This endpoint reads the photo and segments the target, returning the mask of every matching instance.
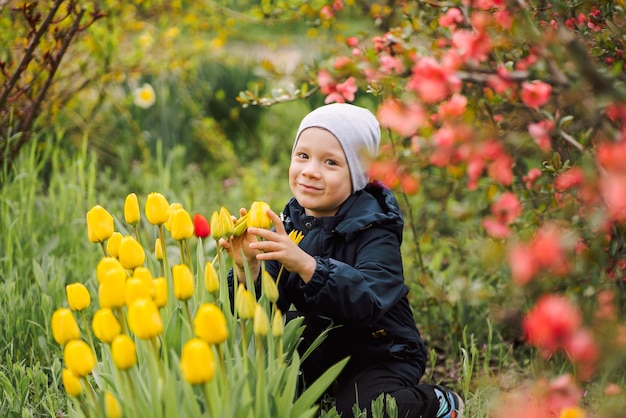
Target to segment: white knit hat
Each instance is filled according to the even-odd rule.
[[[350,172],[353,192],[363,189],[369,182],[368,164],[377,156],[380,139],[380,128],[377,120],[373,113],[364,108],[345,103],[335,103],[318,107],[303,118],[297,132],[292,150],[292,154],[302,131],[308,128],[315,127],[327,130],[337,138],[344,151]]]

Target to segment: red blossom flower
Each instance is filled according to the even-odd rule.
[[[475,62],[482,62],[486,60],[492,48],[491,37],[485,33],[468,31],[466,30],[456,30],[452,36],[452,46],[460,57],[465,61]]]
[[[412,75],[406,85],[407,90],[416,92],[422,101],[426,103],[435,103],[444,100],[449,94],[457,92],[460,87],[460,81],[456,75],[450,70],[444,67],[433,58],[429,57],[420,57],[414,65],[412,71]]]
[[[536,180],[540,178],[542,174],[541,170],[537,168],[533,168],[529,170],[529,171],[522,179],[524,182],[527,189],[531,189],[536,181]]]
[[[528,125],[528,130],[532,138],[542,151],[546,152],[550,151],[552,147],[551,144],[550,132],[554,127],[554,122],[547,120],[541,120],[540,122],[534,123]]]
[[[210,235],[211,231],[210,230],[210,224],[208,220],[203,215],[199,214],[194,214],[193,220],[194,230],[194,234],[199,238],[203,239]]]
[[[582,185],[584,181],[584,173],[579,167],[574,167],[560,174],[555,180],[555,186],[556,190],[560,191],[564,191],[574,187],[578,187]]]
[[[579,376],[581,379],[585,380],[589,378],[594,374],[599,356],[600,352],[591,332],[587,329],[581,329],[564,342],[564,349],[571,361],[578,366]]]
[[[390,129],[403,137],[409,137],[415,134],[418,128],[426,125],[426,113],[418,103],[405,103],[392,99],[388,99],[383,102],[378,110],[377,114],[381,127]]]
[[[547,103],[550,97],[551,91],[552,90],[551,85],[541,81],[535,80],[536,81],[522,83],[522,90],[520,94],[521,99],[524,104],[529,107],[534,108],[539,107]]]
[[[438,110],[438,115],[443,119],[454,119],[460,116],[465,112],[468,100],[465,96],[459,94],[455,94],[446,102],[441,103]]]
[[[446,11],[446,13],[439,18],[439,25],[443,27],[450,27],[454,28],[458,24],[463,22],[464,18],[462,13],[460,9],[456,8],[451,8]]]

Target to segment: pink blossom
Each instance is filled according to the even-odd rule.
[[[484,159],[479,156],[475,156],[467,161],[467,168],[466,170],[468,178],[468,190],[475,190],[477,186],[478,181],[484,169],[485,165]]]
[[[509,236],[511,232],[508,226],[508,224],[497,218],[492,216],[487,216],[482,221],[482,227],[486,230],[487,234],[493,238],[500,239],[505,238]]]
[[[383,73],[388,74],[400,74],[404,72],[404,65],[401,59],[397,57],[393,57],[388,55],[383,55],[380,59],[380,65]]]
[[[534,108],[541,106],[547,103],[550,97],[551,91],[551,85],[543,82],[535,80],[536,81],[522,83],[522,90],[520,94],[521,99],[524,104],[529,107]]]
[[[610,172],[601,176],[600,183],[600,192],[608,211],[609,215],[614,219],[620,222],[626,220],[626,173],[610,173]]]
[[[442,101],[452,92],[456,89],[456,82],[454,74],[446,69],[433,58],[429,57],[424,57],[417,60],[412,69],[412,75],[406,85],[407,90],[412,91],[416,91],[421,100],[427,103],[434,103]]]
[[[409,137],[416,133],[418,129],[426,124],[426,113],[418,103],[403,103],[399,101],[391,99],[387,99],[381,105],[377,113],[378,118],[382,127],[390,129],[403,137]]]
[[[574,187],[578,187],[582,185],[584,180],[584,172],[579,167],[575,167],[561,173],[555,180],[555,186],[556,190],[560,191],[564,191]]]
[[[522,286],[526,284],[536,275],[539,268],[538,264],[535,259],[528,246],[520,244],[514,244],[509,248],[507,258],[511,272],[512,280],[517,284]]]
[[[342,10],[344,6],[343,4],[343,0],[334,0],[332,4],[333,9],[337,11],[341,11]]]
[[[599,356],[600,351],[590,331],[586,329],[580,329],[564,343],[564,349],[571,361],[578,366],[579,373],[579,377],[584,380],[589,378],[594,373]]]
[[[456,27],[456,25],[463,22],[464,18],[462,13],[460,9],[456,8],[450,8],[444,15],[439,18],[439,25],[445,27]]]
[[[494,18],[497,24],[503,28],[504,29],[508,30],[512,28],[513,21],[514,21],[513,17],[509,11],[507,10],[500,10],[502,11],[498,11],[494,12]]]
[[[438,111],[439,116],[443,119],[452,119],[460,116],[464,114],[465,112],[468,100],[465,96],[458,94],[454,94],[448,101],[440,104]]]
[[[325,20],[328,20],[334,17],[334,11],[332,7],[328,5],[324,5],[320,10],[320,17]]]
[[[552,147],[551,142],[550,133],[554,126],[553,122],[549,120],[542,120],[536,123],[532,123],[528,125],[528,130],[532,138],[542,151],[546,152],[550,151]]]
[[[495,75],[490,75],[487,79],[487,85],[491,87],[497,94],[504,95],[507,91],[511,91],[514,84],[513,83],[506,67],[500,65],[497,69]]]
[[[335,59],[333,63],[333,67],[338,70],[348,66],[353,63],[353,61],[350,57],[344,56],[340,56]]]
[[[513,160],[508,154],[502,153],[495,158],[488,166],[488,174],[490,178],[499,183],[505,186],[511,185],[513,180],[513,175],[512,168],[514,164]]]
[[[351,48],[355,48],[358,46],[359,40],[357,37],[351,36],[353,37],[347,37],[346,40],[346,44]]]
[[[582,321],[582,316],[577,306],[572,303],[569,299],[563,296],[549,294],[541,297],[532,309],[528,312],[523,321],[523,328],[529,344],[538,347],[545,356],[549,356],[562,347],[564,343],[573,336],[578,331]]]
[[[522,206],[517,196],[511,192],[505,192],[499,199],[492,204],[491,209],[492,214],[498,219],[503,221],[504,223],[508,224],[516,220],[521,214],[522,210]]]
[[[596,156],[596,159],[601,166],[606,170],[610,172],[619,172],[626,171],[626,164],[623,163],[626,161],[626,140],[622,140],[622,141],[614,143],[603,142],[598,145]],[[618,116],[614,114],[615,120],[617,120]],[[622,117],[626,118],[626,113]]]
[[[536,168],[533,168],[522,178],[525,183],[525,185],[527,189],[531,189],[533,186],[536,180],[541,177],[542,173],[540,169]]]
[[[465,30],[456,30],[452,36],[452,47],[455,48],[458,55],[466,61],[471,61],[482,62],[486,60],[492,48],[491,39],[486,33],[477,32],[473,32]]]

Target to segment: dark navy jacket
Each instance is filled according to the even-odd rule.
[[[335,216],[320,218],[308,217],[295,198],[288,202],[282,214],[286,231],[299,230],[305,235],[299,246],[317,259],[317,267],[309,283],[305,284],[299,276],[283,269],[279,284],[280,297],[277,305],[284,312],[294,307],[298,314],[304,316],[306,325],[302,350],[331,323],[338,327],[332,330],[323,344],[303,364],[303,371],[306,381],[311,382],[332,365],[347,356],[352,357],[345,373],[360,371],[363,367],[377,364],[387,367],[409,383],[417,383],[424,371],[426,355],[424,345],[417,328],[407,298],[408,289],[404,282],[400,245],[402,240],[403,219],[393,192],[376,182],[351,195],[342,205]],[[281,268],[279,262],[266,262],[266,269],[275,278]]]

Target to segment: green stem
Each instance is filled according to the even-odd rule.
[[[203,384],[203,393],[207,404],[207,408],[209,412],[209,416],[211,417],[215,417],[216,416],[211,399],[209,392],[208,382],[207,382]]]
[[[98,417],[102,417],[102,412],[99,407],[99,404],[97,400],[97,397],[93,388],[86,377],[81,377],[81,378],[88,394],[89,398],[90,398],[95,411]]]
[[[183,241],[182,240],[177,242],[179,242],[179,249],[181,256],[181,264],[186,264],[186,260],[185,253],[183,245]]]
[[[108,253],[106,249],[106,246],[104,242],[100,242],[101,247],[104,255],[104,257],[108,257]]]
[[[116,310],[118,318],[118,320],[120,324],[122,329],[122,333],[127,334],[125,335],[130,335],[127,328],[126,323],[125,316],[122,307],[117,307]]]
[[[134,234],[137,241],[137,242],[141,242],[139,236],[139,234],[137,224],[136,224],[133,226],[134,230]]]

